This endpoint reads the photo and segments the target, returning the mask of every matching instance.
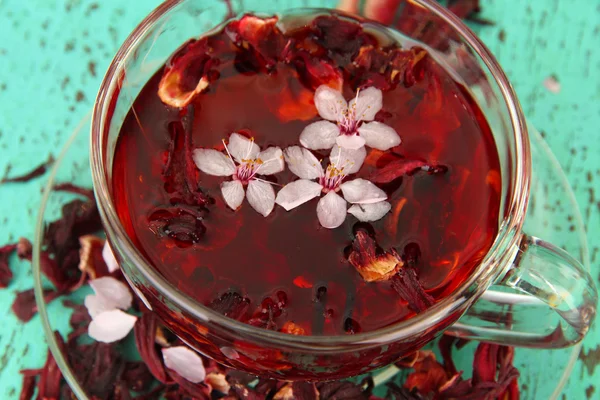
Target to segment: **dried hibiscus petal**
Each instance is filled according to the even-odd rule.
[[[183,203],[189,206],[205,206],[209,201],[208,197],[201,192],[198,186],[197,168],[192,158],[193,145],[192,140],[192,125],[194,113],[194,107],[191,106],[182,111],[183,117],[178,121],[172,122],[167,126],[171,136],[171,140],[163,173],[163,178],[165,182],[165,187],[168,192],[172,194],[171,203]],[[193,208],[186,209],[191,212]]]
[[[399,256],[394,252],[383,252],[377,248],[375,240],[364,231],[360,230],[356,234],[353,244],[353,250],[349,257],[350,264],[354,266],[365,281],[370,282],[389,280],[403,266],[403,262]]]
[[[319,393],[319,399],[324,400],[366,400],[372,398],[371,394],[374,384],[371,378],[367,378],[359,384],[347,381],[334,381],[317,383],[316,386]]]
[[[218,60],[210,56],[210,48],[207,39],[192,40],[182,46],[178,52],[172,57],[164,71],[163,75],[159,84],[158,95],[162,102],[172,107],[181,108],[185,107],[200,93],[207,89],[209,85],[209,79],[207,75],[212,67],[218,64]]]
[[[305,85],[315,90],[322,85],[326,85],[336,90],[342,90],[342,85],[344,81],[342,74],[338,68],[334,67],[332,62],[320,58],[314,57],[305,50],[297,50],[293,54],[288,60],[295,66],[298,71],[300,81]]]
[[[86,235],[79,238],[80,246],[80,255],[79,270],[86,274],[91,279],[96,279],[108,275],[109,273],[108,267],[105,262],[102,254],[104,249],[105,240],[93,235]]]
[[[62,374],[50,350],[48,350],[45,364],[42,369],[38,383],[38,398],[45,399],[56,399],[60,398]],[[60,349],[64,351],[65,347],[64,341],[58,332],[54,333]]]
[[[405,175],[411,175],[419,171],[423,171],[432,174],[443,173],[447,171],[447,167],[440,165],[432,165],[420,160],[399,159],[390,162],[382,168],[373,173],[369,178],[370,182],[382,184],[391,182],[396,179]]]
[[[48,160],[44,162],[27,173],[19,176],[11,177],[5,177],[0,180],[0,184],[6,183],[10,183],[27,182],[44,174],[45,174],[49,167],[54,163],[54,159],[52,155],[50,155]]]
[[[38,311],[35,299],[34,289],[30,289],[24,291],[18,292],[16,297],[11,307],[12,311],[20,321],[25,322],[29,322]],[[44,289],[44,302],[49,303],[61,295],[60,293],[51,289]]]
[[[244,15],[240,20],[229,23],[226,29],[233,42],[239,47],[248,51],[254,50],[259,57],[258,62],[264,65],[264,69],[268,71],[273,68],[281,55],[284,54],[284,49],[287,43],[281,32],[276,26],[278,19],[277,17],[265,18],[260,18],[253,15]]]
[[[34,394],[37,378],[36,376],[28,375],[23,374],[21,392],[18,400],[28,400],[32,399]]]
[[[17,244],[6,245],[0,248],[0,288],[6,288],[10,282],[13,276],[12,270],[10,268],[8,263],[8,259],[11,253],[17,249]]]
[[[450,386],[459,379],[459,374],[449,375],[441,364],[437,362],[434,354],[430,351],[418,351],[417,358],[413,366],[414,372],[409,375],[405,381],[404,386],[409,389],[417,389],[420,394],[427,395],[440,392],[446,387]]]
[[[403,299],[408,302],[408,307],[416,313],[421,312],[430,307],[435,301],[433,297],[427,293],[425,291],[418,278],[416,270],[412,267],[408,265],[398,271],[398,273],[394,275],[391,282],[394,289],[400,296]]]
[[[157,317],[151,313],[145,313],[139,318],[134,327],[134,334],[136,346],[141,357],[154,377],[162,383],[167,383],[168,381],[163,362],[158,354],[155,343],[155,338],[157,330]]]
[[[362,26],[356,23],[344,20],[336,16],[320,16],[313,20],[312,25],[319,44],[328,50],[333,52],[345,54],[352,56],[357,52],[365,41]]]

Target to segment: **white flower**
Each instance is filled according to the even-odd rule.
[[[373,121],[375,115],[382,109],[382,92],[378,89],[371,87],[357,92],[357,96],[348,104],[340,92],[322,84],[315,92],[314,101],[319,114],[324,120],[312,123],[305,128],[300,136],[300,141],[303,146],[311,150],[330,149],[336,143],[341,147],[352,149],[362,148],[365,144],[370,147],[384,151],[400,144],[402,140],[393,128],[379,122],[370,122],[366,123],[362,121]]]
[[[130,308],[132,303],[133,298],[129,289],[125,284],[112,277],[106,276],[88,282],[96,294],[86,296],[84,303],[92,319],[88,329],[89,336],[98,341],[108,343],[123,339],[131,330],[136,322],[137,318],[122,311]]]
[[[317,214],[319,221],[323,227],[331,229],[340,226],[344,221],[348,211],[362,221],[374,221],[380,219],[391,209],[391,205],[386,201],[387,195],[371,182],[364,179],[356,179],[344,182],[345,176],[357,172],[361,167],[366,155],[366,150],[362,147],[352,150],[334,145],[329,158],[330,163],[325,171],[316,157],[308,150],[298,146],[293,146],[285,149],[284,154],[285,159],[291,172],[301,178],[284,186],[277,194],[276,202],[288,211],[320,195],[325,194],[319,201],[317,207]],[[353,204],[350,210],[346,211],[347,201]],[[341,190],[343,197],[337,193]]]
[[[275,194],[270,182],[260,179],[255,175],[271,175],[283,171],[284,163],[281,149],[277,147],[270,147],[262,152],[253,139],[249,139],[237,133],[232,133],[228,145],[224,142],[227,155],[213,149],[196,149],[193,153],[193,158],[197,167],[206,174],[217,176],[231,176],[233,180],[221,183],[221,192],[226,203],[231,209],[235,210],[239,208],[245,196],[252,207],[265,217],[270,214],[274,206]],[[245,194],[244,186],[248,186]]]
[[[162,351],[165,367],[172,370],[187,380],[193,383],[198,383],[203,382],[206,376],[206,372],[201,358],[197,353],[185,346],[173,346],[175,347],[163,348]]]
[[[106,240],[102,251],[102,255],[103,259],[107,266],[109,273],[112,273],[119,269],[119,266],[117,261],[112,250],[108,241],[109,240]]]

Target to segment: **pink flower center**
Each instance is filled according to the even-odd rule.
[[[245,185],[249,183],[249,181],[253,179],[257,173],[260,167],[263,163],[261,159],[256,159],[254,160],[242,160],[242,163],[236,167],[236,171],[234,175],[234,179],[241,181],[241,183]]]
[[[319,178],[319,184],[323,187],[322,191],[325,193],[332,191],[339,192],[339,187],[346,176],[347,175],[343,172],[343,168],[339,169],[330,163],[327,168],[325,175]]]
[[[356,118],[354,109],[350,110],[350,109],[343,113],[343,118],[338,122],[338,126],[341,134],[348,135],[353,135],[357,134],[357,130],[359,126],[361,121]]]

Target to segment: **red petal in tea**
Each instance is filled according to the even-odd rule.
[[[342,90],[343,77],[338,68],[334,67],[330,61],[320,59],[312,56],[306,50],[300,50],[295,52],[289,61],[297,68],[300,81],[306,86],[315,90],[322,85],[326,85],[337,90]]]
[[[172,195],[171,203],[181,202],[187,205],[205,206],[209,201],[208,197],[201,192],[198,186],[198,173],[192,157],[193,146],[191,133],[194,113],[194,107],[191,106],[181,111],[182,117],[180,121],[171,122],[168,127],[171,139],[167,160],[164,167],[163,177],[166,191]]]
[[[416,313],[419,313],[430,307],[435,301],[433,297],[427,293],[425,291],[420,282],[416,270],[408,265],[398,271],[399,272],[392,277],[392,286],[402,299],[408,302],[409,308]]]
[[[349,257],[350,264],[354,266],[365,281],[369,282],[384,281],[388,280],[402,268],[403,262],[399,256],[393,252],[384,252],[377,248],[376,242],[369,234],[361,230],[356,233],[355,239],[352,244],[353,250]]]
[[[208,75],[212,67],[218,64],[218,60],[211,57],[207,38],[199,40],[192,40],[182,46],[179,51],[174,54],[164,72],[159,85],[158,95],[163,102],[171,107],[180,108],[186,107],[193,100],[195,96],[207,89],[210,83]]]
[[[443,173],[447,171],[447,167],[439,165],[431,165],[423,161],[417,160],[399,159],[389,163],[384,167],[379,169],[372,174],[368,179],[374,183],[378,183],[382,184],[391,182],[396,179],[405,175],[411,175],[419,171],[423,171],[432,174]]]
[[[27,182],[44,174],[45,174],[48,169],[54,162],[54,158],[50,155],[49,159],[45,162],[36,167],[28,173],[19,176],[11,177],[5,177],[0,180],[0,184],[5,183],[10,183]]]
[[[8,261],[9,256],[17,249],[17,244],[6,245],[0,248],[0,288],[6,288],[9,284],[13,276],[12,271],[9,266]]]
[[[34,289],[29,289],[24,291],[18,292],[16,297],[12,304],[11,308],[16,317],[23,322],[29,322],[38,311],[35,300]],[[44,289],[44,302],[49,303],[61,295],[59,292],[51,289]]]
[[[312,22],[313,30],[317,39],[317,42],[326,49],[333,52],[338,53],[348,58],[347,63],[353,55],[354,56],[368,38],[363,34],[363,30],[361,25],[344,20],[336,16],[322,16],[315,18]],[[338,63],[342,63],[341,59]]]
[[[259,63],[263,64],[266,71],[271,70],[283,53],[287,43],[280,31],[276,25],[278,17],[264,18],[260,18],[253,15],[244,15],[240,20],[229,23],[226,29],[235,44],[241,48],[251,52],[252,48],[257,54]]]
[[[208,307],[221,314],[237,320],[243,319],[249,308],[250,304],[250,300],[236,292],[230,291],[223,294],[218,298],[212,301],[208,306]]]

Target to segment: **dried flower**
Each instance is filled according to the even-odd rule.
[[[365,281],[370,282],[389,280],[403,265],[403,261],[394,251],[390,252],[384,252],[377,249],[375,240],[364,231],[360,230],[356,234],[355,238],[352,244],[353,250],[349,257],[350,264],[354,266]]]
[[[338,146],[353,150],[361,149],[366,143],[367,146],[381,150],[387,150],[400,144],[400,138],[394,129],[382,123],[374,121],[375,116],[382,108],[382,91],[373,87],[357,91],[356,97],[348,104],[340,92],[322,84],[315,92],[314,101],[319,114],[324,120],[312,123],[303,130],[300,136],[300,143],[305,147],[312,150],[331,149],[337,142]],[[373,121],[364,124],[363,121]]]
[[[322,226],[331,229],[338,227],[343,223],[348,212],[354,215],[361,221],[372,221],[380,219],[391,209],[391,205],[386,201],[387,195],[370,181],[363,179],[356,179],[344,182],[347,176],[356,172],[360,169],[366,155],[364,147],[352,150],[334,145],[329,158],[330,162],[325,172],[318,159],[308,150],[297,146],[288,147],[284,152],[285,159],[291,172],[301,178],[284,186],[278,193],[275,202],[280,205],[288,211],[324,193],[317,205],[317,216]],[[353,203],[352,207],[347,211],[346,207],[347,202]],[[337,194],[341,190],[343,197]]]
[[[239,208],[245,196],[252,207],[258,212],[265,217],[271,213],[275,203],[275,194],[270,182],[257,177],[257,175],[272,175],[283,171],[284,163],[281,149],[277,147],[270,147],[262,152],[253,139],[249,139],[237,133],[232,133],[228,145],[224,143],[227,156],[221,152],[213,149],[195,149],[193,156],[197,167],[206,174],[217,176],[230,176],[234,179],[221,183],[221,191],[225,202],[231,209],[235,210]],[[248,188],[244,194],[244,187]]]

